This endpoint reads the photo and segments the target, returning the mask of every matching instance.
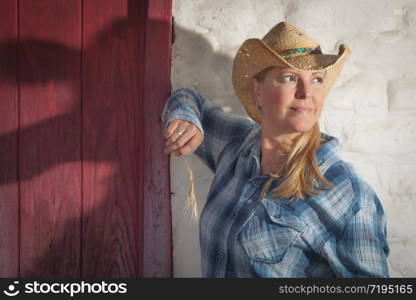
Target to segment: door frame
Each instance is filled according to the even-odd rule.
[[[147,0],[147,6],[146,10],[144,42],[143,57],[144,74],[143,83],[143,110],[147,118],[143,118],[143,133],[144,156],[142,160],[144,166],[139,170],[144,170],[144,174],[141,174],[143,191],[142,212],[142,250],[142,277],[173,277],[172,244],[172,222],[170,194],[170,157],[163,153],[163,147],[164,141],[160,117],[161,112],[171,89],[170,79],[171,61],[172,27],[172,0],[165,0],[151,1]]]

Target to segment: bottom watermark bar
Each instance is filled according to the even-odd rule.
[[[127,282],[115,282],[111,279],[88,281],[77,279],[79,280],[71,279],[55,279],[57,280],[49,279],[45,280],[41,279],[27,279],[23,278],[15,279],[7,279],[3,278],[0,279],[2,292],[2,296],[14,297],[19,296],[19,298],[26,296],[29,297],[39,295],[43,296],[48,295],[53,296],[55,299],[57,295],[68,296],[71,298],[82,295],[101,295],[99,296],[108,295],[122,295],[127,293]]]
[[[345,296],[350,297],[358,295],[373,296],[416,296],[416,278],[310,278],[217,278],[124,278],[116,279],[112,278],[96,279],[58,279],[14,278],[0,278],[1,298],[30,299],[84,299],[94,297],[117,299],[134,296],[171,297],[191,296],[195,297],[200,294],[203,298],[224,296],[237,297],[254,297],[263,299],[273,299],[296,296]]]

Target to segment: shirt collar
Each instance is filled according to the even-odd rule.
[[[261,127],[259,124],[255,124],[255,126],[252,131],[247,138],[244,143],[243,150],[243,154],[245,163],[243,164],[246,169],[246,174],[249,174],[250,177],[255,177],[260,176],[260,151],[261,131]],[[319,167],[323,166],[326,161],[332,160],[336,159],[338,155],[338,151],[340,143],[337,138],[326,133],[320,132],[320,138],[322,143],[317,150],[316,155],[316,160]],[[269,177],[269,175],[263,175],[260,177]]]

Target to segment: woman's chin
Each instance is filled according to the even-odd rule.
[[[309,122],[295,122],[288,125],[294,130],[292,131],[299,132],[306,132],[310,130],[312,128],[314,124]]]

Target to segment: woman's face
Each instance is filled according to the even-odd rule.
[[[325,73],[321,72],[316,72],[308,71],[298,72],[289,68],[274,67],[267,72],[262,84],[253,78],[253,95],[258,104],[261,108],[261,120],[262,126],[271,126],[278,129],[282,132],[304,132],[310,130],[314,124],[318,121],[324,101],[324,90],[323,85]]]

